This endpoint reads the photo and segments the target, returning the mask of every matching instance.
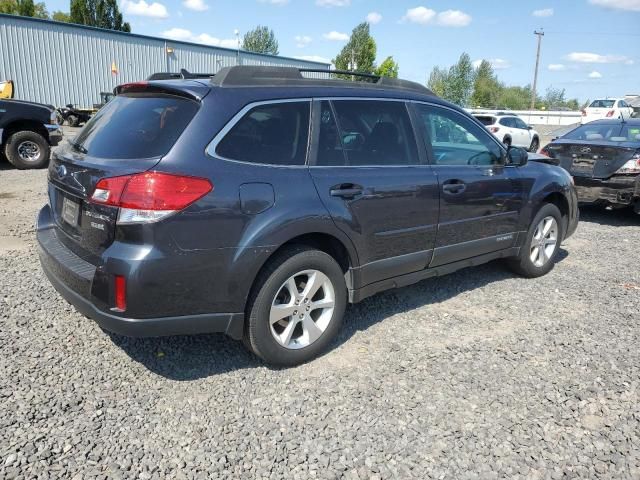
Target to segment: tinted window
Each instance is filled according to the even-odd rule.
[[[240,119],[217,145],[216,154],[228,159],[254,163],[285,165],[305,165],[309,126],[310,102],[285,102],[256,106]]]
[[[615,101],[613,100],[594,100],[589,106],[589,107],[594,108],[612,108],[614,105]]]
[[[366,100],[339,100],[333,102],[337,123],[327,101],[322,103],[317,165],[335,165],[344,164],[352,166],[377,165],[413,165],[419,163],[415,141],[405,104],[402,102]]]
[[[480,121],[483,125],[487,126],[492,125],[495,123],[496,119],[495,117],[489,116],[475,116],[476,119]]]
[[[346,165],[346,159],[345,155],[332,108],[329,101],[321,101],[319,128],[319,135],[316,164],[324,166],[341,166]]]
[[[526,123],[522,120],[519,118],[513,118],[516,128],[523,129],[527,129],[528,127]]]
[[[562,137],[563,139],[593,141],[631,142],[636,142],[640,143],[640,126],[620,123],[595,124],[591,123],[586,124],[578,127]]]
[[[199,103],[187,99],[171,96],[132,96],[118,95],[101,109],[93,117],[75,139],[73,146],[94,157],[120,159],[149,158],[165,155],[175,143],[197,111]]]
[[[511,128],[515,128],[515,125],[512,118],[508,117],[504,117],[506,118],[502,118],[499,123],[504,126],[510,127]]]
[[[434,163],[438,165],[493,165],[502,163],[502,150],[484,129],[463,115],[451,110],[430,105],[416,104],[416,108],[425,139],[430,143],[433,156]]]

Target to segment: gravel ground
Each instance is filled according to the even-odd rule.
[[[307,365],[287,370],[270,369],[245,352],[241,345],[221,335],[134,340],[108,334],[74,311],[51,287],[39,269],[34,238],[34,217],[45,200],[46,171],[19,172],[4,166],[0,172],[0,478],[340,478],[355,479],[412,478],[483,479],[640,478],[640,325],[639,217],[622,211],[583,210],[579,231],[564,244],[560,262],[548,276],[533,281],[516,278],[497,262],[379,295],[348,309],[345,328],[329,353]]]

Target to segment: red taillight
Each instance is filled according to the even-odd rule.
[[[155,172],[148,172],[139,174],[101,179],[97,184],[92,198],[92,202],[126,208],[144,210],[170,210],[175,211],[183,209],[213,190],[213,186],[208,179]]]
[[[547,157],[551,158],[550,152],[548,151],[547,146],[544,146],[539,152],[539,154],[543,155]]]
[[[497,133],[499,131],[499,127],[489,127],[489,131],[493,133]]]
[[[607,112],[606,117],[611,117],[615,114],[615,110],[609,110],[611,111]]]
[[[120,311],[126,311],[126,281],[125,277],[120,275],[115,275],[115,308]]]

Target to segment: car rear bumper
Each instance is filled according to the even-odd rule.
[[[93,296],[93,286],[98,268],[74,254],[57,237],[56,228],[51,217],[50,209],[47,204],[40,212],[37,223],[37,236],[41,265],[47,277],[58,292],[83,315],[94,320],[104,329],[117,334],[135,337],[149,337],[222,332],[236,339],[242,338],[244,318],[243,313],[220,313],[162,317],[156,318],[129,318],[104,308],[101,301]]]
[[[640,198],[640,175],[635,176],[615,176],[608,179],[598,179],[578,177],[574,177],[576,189],[578,193],[578,199],[580,203],[604,203],[620,205],[630,205],[636,203]]]

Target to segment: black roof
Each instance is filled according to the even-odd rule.
[[[594,125],[607,124],[620,124],[624,123],[635,126],[640,126],[640,118],[625,118],[624,120],[620,119],[602,119],[594,120],[582,125],[596,124]]]
[[[358,72],[318,69],[308,69],[293,67],[256,66],[233,66],[223,68],[217,74],[197,73],[192,73],[182,69],[179,73],[161,72],[152,75],[146,80],[181,80],[210,78],[211,85],[221,87],[339,87],[375,90],[400,90],[424,95],[435,96],[432,91],[419,83],[400,79],[396,79]],[[356,78],[361,81],[355,82],[349,78]]]

